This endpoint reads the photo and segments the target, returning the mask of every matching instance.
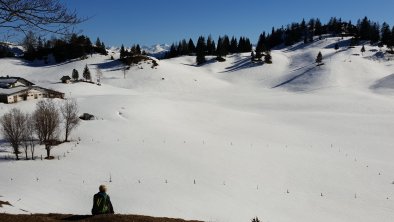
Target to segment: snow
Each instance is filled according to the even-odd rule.
[[[130,69],[124,77],[121,64],[104,56],[96,55],[86,60],[68,62],[58,65],[39,66],[29,64],[17,59],[0,59],[0,73],[20,73],[22,77],[41,86],[55,89],[77,99],[81,113],[90,113],[96,116],[96,120],[83,122],[71,136],[73,140],[51,150],[56,160],[14,161],[1,159],[10,154],[9,145],[2,142],[0,149],[0,200],[10,202],[13,206],[0,208],[0,212],[17,213],[62,213],[89,214],[93,195],[101,184],[107,184],[116,212],[196,219],[207,221],[248,221],[257,215],[262,221],[341,221],[345,222],[375,221],[390,222],[394,216],[394,170],[392,142],[394,101],[392,91],[393,85],[393,60],[370,58],[376,54],[377,47],[367,46],[364,55],[360,54],[360,47],[335,51],[331,45],[348,39],[328,38],[306,45],[301,44],[272,51],[273,64],[260,66],[250,63],[249,54],[228,55],[226,63],[210,62],[203,66],[194,66],[195,57],[188,56],[160,61],[158,68],[152,69],[150,64],[141,64]],[[81,74],[86,63],[95,77],[94,68],[103,69],[102,86],[86,83],[60,84],[59,79],[76,68]],[[16,107],[29,111],[34,110],[35,101],[27,101],[14,104],[0,104],[0,114]],[[324,55],[323,66],[316,67],[314,61],[319,50]],[[38,156],[45,153],[42,146],[37,148]]]
[[[7,95],[22,91],[27,89],[30,87],[18,86],[20,87],[8,88],[10,89],[6,88],[0,88],[0,94],[4,94]],[[2,86],[1,83],[0,86]]]

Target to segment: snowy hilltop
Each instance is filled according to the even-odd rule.
[[[196,66],[196,56],[184,56],[163,60],[152,59],[141,61],[127,69],[118,60],[120,51],[112,48],[107,55],[93,54],[82,60],[77,59],[55,64],[32,63],[16,58],[0,58],[0,76],[19,76],[41,87],[63,92],[66,98],[76,99],[80,112],[95,115],[93,120],[83,121],[70,136],[71,141],[54,147],[51,152],[55,159],[47,160],[39,158],[46,153],[43,145],[36,145],[36,160],[15,160],[9,144],[3,141],[0,147],[0,200],[12,204],[0,206],[0,212],[13,213],[44,213],[89,214],[93,195],[100,184],[106,184],[116,213],[149,215],[213,221],[246,222],[256,216],[262,221],[368,222],[372,221],[391,222],[394,217],[394,165],[393,158],[394,104],[394,56],[378,46],[365,44],[365,51],[361,52],[362,44],[349,48],[350,37],[324,37],[305,44],[301,42],[271,50],[272,64],[251,62],[251,53],[235,53],[227,56],[225,61],[219,62],[212,56],[206,56],[207,64]],[[81,73],[86,65],[91,69],[93,84],[81,81],[62,84],[59,80],[76,69]],[[0,103],[1,116],[15,107],[27,112],[34,111],[38,98],[11,104]],[[159,53],[168,49],[166,45],[159,45],[151,49],[143,48],[150,53]],[[322,55],[321,65],[315,64],[319,51]]]

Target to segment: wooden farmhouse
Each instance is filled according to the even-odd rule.
[[[59,98],[63,99],[65,94],[54,90],[48,89],[42,87],[36,86],[31,82],[23,78],[17,77],[10,77],[0,77],[0,102],[5,103],[15,103],[21,101],[32,100],[42,98]]]

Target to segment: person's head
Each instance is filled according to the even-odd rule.
[[[104,185],[100,185],[99,187],[99,191],[105,193],[107,191],[107,187]]]

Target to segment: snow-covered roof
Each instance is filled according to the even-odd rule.
[[[45,88],[37,86],[26,86],[28,87],[22,86],[17,86],[19,87],[9,88],[0,88],[0,95],[10,95],[18,93],[25,91],[34,89],[35,90],[43,91],[44,92],[48,92],[56,94],[64,94],[64,93],[50,89]]]
[[[9,95],[23,91],[29,89],[29,87],[19,86],[20,87],[8,88],[0,88],[0,95]]]
[[[6,78],[0,77],[0,83],[5,84],[12,84],[18,81],[18,79],[16,78]]]
[[[11,77],[7,76],[5,77],[0,77],[0,84],[3,84],[0,87],[7,87],[11,84],[13,84],[19,81],[28,86],[34,85],[35,84],[23,78],[19,77]]]

